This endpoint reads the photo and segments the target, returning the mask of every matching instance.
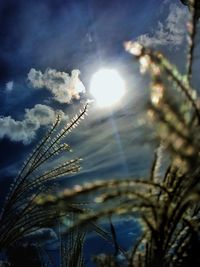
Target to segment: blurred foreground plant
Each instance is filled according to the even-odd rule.
[[[57,205],[65,206],[70,201],[74,201],[77,197],[89,195],[100,205],[97,209],[84,214],[80,214],[72,229],[80,228],[103,217],[126,214],[135,216],[140,219],[142,227],[142,234],[134,247],[124,255],[123,266],[136,267],[140,266],[151,267],[184,266],[200,266],[200,257],[199,253],[200,241],[199,233],[200,227],[200,169],[199,165],[200,161],[200,115],[199,100],[196,90],[191,86],[194,46],[194,42],[197,26],[197,7],[198,1],[190,1],[191,21],[189,27],[189,45],[186,75],[182,75],[174,65],[162,54],[145,47],[138,43],[132,42],[125,43],[125,48],[139,61],[142,73],[149,72],[151,79],[151,102],[148,109],[149,120],[152,122],[159,145],[152,166],[149,177],[142,179],[133,178],[121,180],[97,181],[65,190],[58,195],[40,196],[36,199],[37,204],[42,206]],[[99,255],[96,259],[97,266],[122,266],[114,255]],[[163,177],[158,172],[159,168],[163,169],[161,160],[170,155],[170,163]]]

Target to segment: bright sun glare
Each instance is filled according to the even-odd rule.
[[[124,81],[116,70],[112,69],[101,69],[95,73],[92,77],[90,87],[90,91],[92,95],[95,99],[100,107],[108,107],[115,104],[119,102],[125,92],[125,83]]]

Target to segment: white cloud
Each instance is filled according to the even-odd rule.
[[[6,83],[6,91],[8,92],[12,91],[14,86],[14,82],[12,81],[10,81]]]
[[[55,121],[56,115],[57,114],[53,109],[48,106],[39,104],[37,104],[31,109],[25,109],[25,111],[24,120],[20,121],[18,121],[14,119],[10,116],[4,117],[0,117],[0,139],[6,137],[10,139],[12,141],[20,141],[24,143],[25,144],[29,144],[35,136],[36,135],[36,131],[41,127],[39,126],[43,126],[51,124]],[[63,118],[66,118],[65,114],[61,111],[59,111],[59,112]]]
[[[167,17],[163,23],[159,21],[156,30],[151,33],[153,34],[144,34],[138,37],[138,41],[142,44],[148,46],[156,46],[160,45],[163,46],[163,45],[167,46],[176,47],[182,44],[186,35],[186,24],[188,20],[188,13],[187,8],[183,7],[179,7],[178,5],[174,4],[170,4],[169,9],[169,13]]]
[[[71,73],[71,77],[68,73],[57,71],[54,69],[46,69],[44,73],[33,68],[29,71],[28,75],[28,79],[33,87],[38,89],[43,88],[45,88],[49,90],[53,95],[55,100],[61,103],[69,103],[74,99],[79,99],[80,97],[80,93],[84,93],[85,92],[85,88],[82,82],[80,81],[79,76],[80,73],[79,70],[73,70]]]

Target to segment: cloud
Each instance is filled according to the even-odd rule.
[[[56,233],[53,229],[47,228],[40,228],[42,229],[37,229],[34,231],[24,236],[23,241],[24,241],[23,244],[24,246],[32,244],[37,244],[39,239],[40,244],[46,245],[50,245],[54,242],[58,241],[58,237]]]
[[[156,30],[151,34],[144,34],[138,37],[138,41],[144,45],[149,46],[168,46],[175,47],[179,46],[183,43],[186,33],[186,24],[188,20],[188,13],[186,8],[177,6],[176,4],[170,4],[169,9],[169,13],[167,17],[164,22],[165,23],[159,22],[158,23]]]
[[[80,81],[79,76],[80,73],[79,70],[73,70],[71,73],[71,77],[68,73],[64,72],[57,71],[54,69],[49,69],[51,68],[46,69],[44,73],[33,68],[29,71],[28,75],[28,79],[33,87],[38,89],[45,88],[49,90],[52,94],[53,95],[55,100],[61,103],[69,103],[74,99],[79,99],[80,97],[80,93],[84,93],[85,92],[85,88],[82,82]]]
[[[14,82],[12,81],[10,81],[6,83],[6,91],[8,92],[12,91],[14,86]]]
[[[32,141],[36,134],[36,131],[42,126],[46,126],[51,124],[55,121],[56,115],[57,113],[50,107],[45,105],[37,104],[31,109],[25,109],[25,111],[24,120],[18,121],[14,119],[10,116],[4,117],[0,117],[0,139],[6,137],[13,141],[19,142],[23,142],[24,145],[28,144]],[[66,118],[65,114],[61,111],[59,111],[62,117],[66,119]]]

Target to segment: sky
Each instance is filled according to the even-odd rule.
[[[60,112],[63,121],[67,121],[75,115],[88,99],[92,99],[89,89],[91,77],[99,68],[113,68],[118,70],[126,84],[126,92],[119,105],[106,109],[100,109],[94,102],[90,104],[88,115],[85,119],[65,140],[73,147],[73,151],[68,158],[83,157],[82,168],[79,174],[65,179],[64,185],[68,187],[72,184],[99,179],[131,177],[141,177],[147,175],[152,161],[155,147],[154,137],[149,125],[145,120],[145,109],[149,100],[148,77],[140,75],[138,65],[124,49],[123,45],[124,41],[136,40],[146,45],[162,51],[175,64],[183,71],[186,53],[186,23],[188,19],[189,12],[186,6],[182,5],[179,0],[117,0],[113,1],[99,0],[1,0],[0,5],[0,150],[0,181],[1,195],[4,195],[10,182],[19,170],[24,160],[56,118],[56,112]],[[200,82],[197,74],[195,83]],[[200,62],[195,62],[195,70]]]

